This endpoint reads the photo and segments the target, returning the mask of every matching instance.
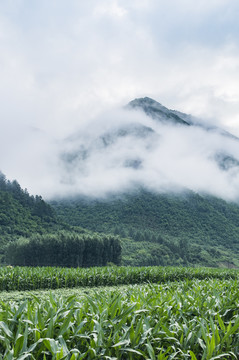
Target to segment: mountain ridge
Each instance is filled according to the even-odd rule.
[[[127,106],[130,108],[130,107],[134,109],[142,109],[145,113],[147,115],[152,117],[153,118],[161,121],[170,122],[173,124],[177,124],[189,126],[191,124],[190,123],[179,116],[180,113],[182,117],[187,117],[189,118],[191,116],[172,110],[170,110],[158,102],[149,97],[145,97],[143,98],[138,98],[131,101]]]
[[[188,114],[175,110],[169,109],[150,97],[145,97],[141,98],[137,98],[129,102],[127,106],[128,108],[139,109],[144,110],[145,114],[152,117],[152,118],[165,121],[167,123],[168,119],[173,124],[191,126],[196,126],[201,127],[209,131],[215,131],[220,133],[221,135],[232,138],[239,141],[239,138],[233,134],[227,131],[216,126],[211,125],[207,125],[203,123],[197,118]],[[163,115],[163,119],[159,118]]]

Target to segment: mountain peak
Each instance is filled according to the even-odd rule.
[[[190,123],[184,119],[189,116],[185,115],[187,114],[182,114],[176,111],[168,109],[153,99],[148,97],[143,97],[145,98],[137,98],[131,101],[131,102],[127,105],[133,109],[137,109],[142,110],[144,111],[146,115],[161,122],[174,124],[185,125],[187,126],[191,124]]]
[[[144,97],[142,98],[137,98],[133,100],[129,103],[132,106],[140,106],[145,105],[158,106],[162,107],[162,105],[160,103],[153,99],[149,97]]]

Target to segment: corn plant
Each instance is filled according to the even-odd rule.
[[[42,300],[40,296],[28,295],[29,299],[21,301],[0,302],[0,359],[40,359],[44,360],[53,359],[67,359],[72,360],[89,359],[122,360],[131,359],[136,360],[144,359],[148,360],[181,359],[198,360],[237,359],[239,355],[239,305],[238,280],[222,280],[214,279],[204,280],[195,279],[163,284],[150,284],[135,286],[127,286],[113,290],[106,288],[80,295],[64,296],[64,289],[61,296],[50,292],[47,299]]]
[[[77,287],[113,286],[132,284],[153,283],[164,283],[170,281],[178,281],[194,279],[238,279],[238,270],[199,268],[158,267],[120,267],[114,266],[112,267],[76,268],[42,267],[13,267],[15,268],[3,267],[0,268],[0,291],[47,289],[69,288]]]

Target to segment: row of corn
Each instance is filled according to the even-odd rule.
[[[139,284],[147,282],[154,283],[164,283],[170,281],[181,281],[187,279],[207,279],[211,278],[226,279],[236,279],[238,276],[238,270],[204,268],[154,267],[124,267],[111,266],[107,267],[81,268],[40,267],[0,267],[0,291],[26,290],[68,288],[78,287],[113,286],[133,284]]]
[[[50,294],[48,299],[43,301],[36,296],[22,302],[14,301],[6,303],[2,302],[0,306],[0,359],[9,360],[40,359],[65,360],[81,360],[85,359],[104,360],[157,360],[186,359],[197,360],[238,359],[239,353],[239,305],[238,280],[220,280],[216,279],[204,280],[195,279],[165,284],[130,286],[117,290],[100,290],[90,295],[75,295],[66,297]]]

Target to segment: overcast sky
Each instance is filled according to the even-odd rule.
[[[47,171],[48,167],[42,159],[49,158],[49,162],[53,161],[49,155],[56,151],[53,143],[68,136],[80,126],[112,108],[122,106],[137,97],[150,96],[169,108],[179,110],[202,118],[207,122],[214,123],[239,136],[239,0],[233,0],[103,0],[40,0],[0,0],[0,168],[8,178],[16,178],[31,190],[37,190],[30,181]],[[30,178],[30,168],[36,174]],[[41,181],[49,181],[43,177]]]

